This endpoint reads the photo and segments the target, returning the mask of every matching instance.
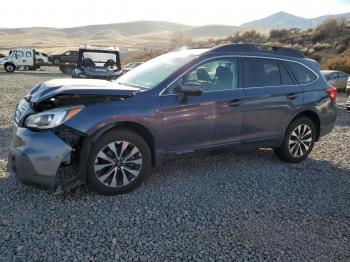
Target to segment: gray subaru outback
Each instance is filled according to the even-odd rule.
[[[99,193],[108,194],[125,193],[137,187],[152,171],[152,167],[156,167],[173,157],[221,148],[241,148],[248,146],[273,148],[279,158],[290,163],[299,162],[307,158],[317,141],[333,129],[336,117],[336,89],[330,86],[320,72],[318,63],[304,57],[298,50],[276,47],[266,49],[244,44],[230,44],[207,49],[184,49],[164,54],[141,65],[112,82],[103,80],[73,79],[51,80],[34,86],[21,100],[14,110],[13,134],[8,161],[8,170],[22,182],[54,188],[60,171],[69,167],[75,168],[73,179],[75,185],[86,184]]]

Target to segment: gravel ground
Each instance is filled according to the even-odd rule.
[[[228,152],[176,160],[159,169],[137,190],[125,195],[109,197],[99,196],[87,189],[65,196],[55,196],[44,191],[20,184],[5,171],[6,156],[10,138],[11,112],[15,104],[31,86],[40,81],[63,76],[58,73],[21,73],[7,74],[0,72],[0,204],[0,261],[85,261],[130,260],[139,261],[156,260],[247,261],[275,260],[292,261],[308,260],[323,261],[350,261],[350,118],[344,108],[345,95],[338,95],[339,114],[334,131],[317,143],[309,159],[299,164],[287,164],[278,160],[271,150],[265,149],[241,152]]]

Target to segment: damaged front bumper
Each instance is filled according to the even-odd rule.
[[[37,132],[15,125],[13,128],[12,140],[9,152],[7,167],[8,171],[16,177],[20,181],[26,184],[30,184],[45,188],[55,189],[56,176],[60,167],[63,163],[70,163],[73,148],[64,142],[50,130]]]

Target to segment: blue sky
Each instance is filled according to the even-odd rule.
[[[34,26],[71,27],[83,25],[94,24],[114,23],[138,20],[160,20],[192,25],[218,24],[239,25],[246,22],[264,17],[279,11],[283,11],[307,18],[311,18],[324,15],[350,12],[350,0],[295,0],[291,1],[279,0],[217,0],[213,1],[199,0],[178,0],[174,1],[160,0],[105,0],[101,1],[93,0],[62,0],[58,1],[52,0],[18,0],[14,2],[10,1],[2,1],[1,5],[1,12],[0,27],[27,27]]]

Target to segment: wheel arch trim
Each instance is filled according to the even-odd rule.
[[[146,142],[149,146],[151,151],[152,165],[155,167],[159,165],[162,161],[162,156],[161,152],[158,148],[157,144],[159,143],[154,134],[146,126],[136,122],[130,121],[122,121],[107,125],[88,136],[83,140],[80,150],[85,153],[80,154],[79,161],[80,179],[85,185],[86,181],[86,168],[89,155],[94,143],[103,135],[108,132],[114,129],[122,128],[129,129],[141,136]]]

